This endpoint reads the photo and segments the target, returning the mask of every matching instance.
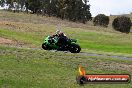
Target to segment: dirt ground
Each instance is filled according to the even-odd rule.
[[[15,42],[9,39],[3,38],[0,37],[0,44],[14,44]]]
[[[35,48],[37,46],[26,43],[15,40],[13,40],[5,38],[0,37],[0,45],[5,45],[9,47],[10,47],[23,48],[21,47],[25,48],[24,47],[33,49],[37,49]],[[36,48],[38,49],[40,48]]]

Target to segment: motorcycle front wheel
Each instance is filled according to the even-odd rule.
[[[44,50],[51,50],[50,47],[49,47],[44,43],[43,42],[42,47]]]

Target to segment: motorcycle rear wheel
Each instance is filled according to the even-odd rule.
[[[70,44],[69,47],[69,51],[72,53],[79,53],[81,51],[81,47],[79,45],[75,44]]]

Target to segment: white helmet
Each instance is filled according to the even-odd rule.
[[[61,33],[60,29],[59,31],[58,29],[56,32],[57,35]]]

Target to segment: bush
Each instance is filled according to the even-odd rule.
[[[109,23],[109,17],[104,15],[105,14],[99,14],[94,18],[93,22],[94,26],[99,25],[100,26],[107,27]]]
[[[120,17],[115,18],[112,24],[113,28],[117,31],[119,31],[125,33],[129,33],[131,28],[131,21],[129,17],[122,16]]]

